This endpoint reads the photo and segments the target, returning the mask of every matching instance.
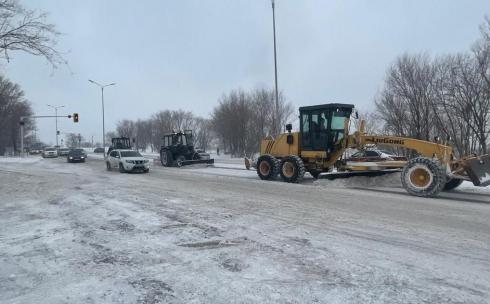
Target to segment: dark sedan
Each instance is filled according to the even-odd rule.
[[[85,161],[87,157],[85,151],[82,149],[73,149],[71,150],[70,150],[67,156],[67,162],[85,162]]]

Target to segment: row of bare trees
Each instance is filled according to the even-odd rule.
[[[388,70],[384,87],[375,101],[377,114],[384,125],[384,132],[426,140],[432,140],[436,136],[443,138],[452,138],[450,143],[455,146],[458,155],[467,155],[473,153],[487,153],[490,127],[490,19],[486,18],[485,22],[481,26],[481,37],[472,47],[471,52],[441,56],[432,59],[428,54],[404,55],[398,58]]]
[[[116,126],[116,132],[109,135],[113,137],[118,136],[133,138],[138,149],[156,151],[160,148],[163,135],[180,130],[193,129],[195,145],[204,149],[209,147],[212,139],[211,126],[209,120],[199,117],[188,111],[180,110],[164,110],[154,114],[148,119],[143,120],[141,119],[135,121],[126,119],[119,121]]]
[[[248,92],[241,90],[235,90],[223,95],[218,104],[213,110],[211,119],[206,119],[195,115],[191,112],[182,110],[165,110],[155,113],[148,119],[131,120],[125,119],[117,123],[115,132],[108,132],[109,137],[123,136],[133,138],[138,149],[155,151],[159,150],[163,135],[174,131],[191,129],[194,133],[194,141],[196,146],[205,149],[212,147],[217,148],[221,147],[223,152],[238,156],[248,155],[257,152],[259,148],[260,139],[275,135],[272,116],[275,110],[274,91],[266,89],[255,89]],[[292,104],[285,101],[284,95],[280,94],[279,103],[279,119],[281,126],[289,121],[294,110]]]
[[[20,127],[19,123],[22,116],[27,116],[32,115],[32,111],[31,104],[24,98],[24,94],[19,85],[12,82],[4,77],[0,76],[0,155],[10,152],[18,151],[20,144]],[[35,127],[34,122],[26,118],[24,128],[26,136],[25,137],[25,142],[28,146],[34,139],[32,133]]]
[[[270,136],[276,136],[278,131],[274,131],[273,118],[275,111],[275,104],[274,91],[263,88],[257,88],[248,92],[241,90],[235,90],[222,96],[212,114],[211,124],[221,146],[224,147],[225,151],[235,156],[249,155],[259,150],[260,139]],[[279,114],[278,125],[281,126],[290,121],[294,108],[291,103],[286,101],[283,94],[279,94]]]

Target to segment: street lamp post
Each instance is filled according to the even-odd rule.
[[[59,136],[57,120],[58,115],[57,112],[58,108],[62,108],[66,106],[62,105],[58,106],[49,105],[50,104],[46,105],[54,109],[55,111],[55,120],[56,136],[56,146],[58,146],[58,134]]]
[[[273,121],[274,126],[273,126],[275,134],[276,136],[279,132],[280,134],[279,117],[279,111],[278,90],[277,69],[277,63],[276,42],[276,37],[275,16],[275,1],[271,0],[273,17],[273,30],[274,52],[274,57],[275,79],[275,117]]]
[[[106,87],[115,85],[117,83],[112,83],[104,85],[101,84],[95,81],[89,79],[88,81],[96,85],[101,88],[102,107],[102,116],[103,132],[102,141],[104,152],[104,157],[106,156],[105,147],[105,115],[104,110],[105,112],[104,105],[104,88]]]

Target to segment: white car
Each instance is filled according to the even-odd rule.
[[[106,164],[107,170],[118,169],[121,173],[133,171],[141,171],[147,173],[149,172],[149,160],[144,157],[138,152],[133,150],[123,149],[115,149],[110,152],[106,159]]]
[[[45,148],[42,153],[42,157],[45,158],[54,158],[58,157],[58,152],[56,148],[52,147],[48,148]]]

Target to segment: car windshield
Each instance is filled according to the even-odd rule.
[[[56,149],[52,148],[46,148],[45,151],[56,151]]]
[[[394,153],[384,150],[380,150],[379,152],[389,155],[394,155]]]
[[[120,154],[121,152],[121,157],[142,157],[142,156],[139,152],[135,151],[121,151]]]
[[[84,154],[84,150],[82,149],[74,149],[69,151],[71,152],[69,153],[74,154]]]

